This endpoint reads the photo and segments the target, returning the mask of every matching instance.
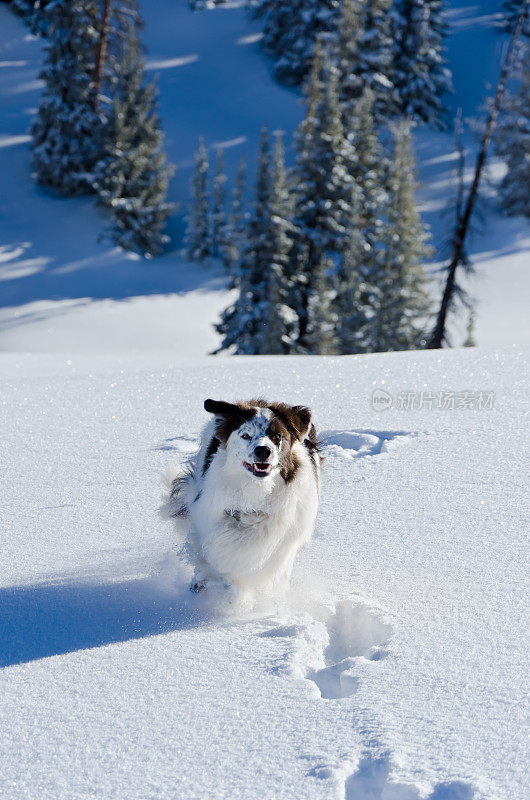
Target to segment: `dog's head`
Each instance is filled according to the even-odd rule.
[[[232,468],[245,470],[260,480],[279,472],[286,481],[291,480],[300,464],[293,450],[295,444],[302,441],[308,436],[311,425],[311,413],[308,408],[301,406],[291,406],[281,403],[268,404],[262,400],[232,403],[207,399],[204,404],[205,410],[215,415],[216,423],[215,435],[221,446],[226,449],[227,460]]]

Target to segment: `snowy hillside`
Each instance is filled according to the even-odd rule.
[[[515,348],[496,352],[476,350],[391,354],[371,357],[203,360],[185,368],[168,353],[137,357],[1,355],[3,385],[0,425],[3,470],[0,674],[0,795],[5,800],[157,799],[328,800],[523,800],[527,797],[528,713],[525,696],[528,645],[525,640],[527,595],[524,476],[526,463],[527,355]],[[297,563],[291,596],[244,612],[198,605],[186,589],[186,570],[166,555],[174,543],[171,528],[157,517],[160,471],[170,462],[181,462],[196,445],[204,397],[232,398],[256,394],[309,404],[326,443],[323,500],[315,537]],[[376,388],[391,397],[392,408],[374,411],[371,397]]]
[[[144,4],[149,68],[160,76],[161,110],[169,157],[177,166],[170,197],[182,204],[170,227],[174,249],[154,261],[146,262],[98,240],[106,218],[94,209],[92,199],[62,200],[35,186],[30,177],[28,126],[38,101],[41,46],[3,4],[0,8],[0,173],[4,190],[0,203],[0,349],[6,351],[88,351],[173,348],[195,358],[214,349],[217,339],[210,326],[228,300],[221,272],[185,263],[181,251],[184,212],[189,195],[190,168],[198,137],[203,134],[210,149],[223,146],[230,173],[243,153],[252,169],[261,124],[287,131],[287,143],[302,114],[298,92],[278,86],[271,78],[271,64],[259,48],[259,23],[251,22],[238,4],[192,14],[186,0],[159,0]],[[489,187],[482,233],[476,235],[471,248],[478,272],[469,289],[477,298],[477,340],[482,346],[529,342],[526,308],[529,286],[530,235],[527,222],[500,216],[495,209],[495,191]],[[488,0],[469,6],[459,0],[453,0],[449,14],[451,33],[448,44],[455,87],[453,109],[462,104],[465,117],[476,113],[487,88],[496,78],[504,40],[494,29],[496,2]],[[418,135],[421,182],[419,197],[425,220],[431,225],[437,246],[444,240],[450,221],[439,216],[454,194],[452,176],[456,161],[452,136],[423,130]],[[457,325],[453,340],[461,343],[463,333]],[[498,177],[501,167],[495,164],[492,172]],[[468,158],[469,175],[473,161],[471,151]],[[469,136],[469,151],[476,147]]]

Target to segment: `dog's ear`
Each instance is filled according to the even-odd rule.
[[[240,404],[234,404],[222,401],[216,401],[208,398],[204,403],[204,407],[206,411],[215,415],[215,436],[224,448],[232,432],[241,426],[240,425],[249,420],[256,414],[255,409],[246,407]]]
[[[206,399],[204,402],[204,408],[207,412],[217,415],[215,416],[226,418],[240,416],[241,414],[241,408],[237,405],[222,401],[217,401],[210,399]]]
[[[304,406],[292,406],[291,421],[292,425],[295,430],[298,439],[302,441],[306,438],[309,432],[311,424],[311,413],[310,409]]]

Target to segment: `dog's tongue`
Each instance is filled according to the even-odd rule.
[[[264,462],[256,462],[251,464],[247,462],[243,462],[244,466],[255,475],[260,476],[268,475],[271,471],[272,468],[270,463]]]

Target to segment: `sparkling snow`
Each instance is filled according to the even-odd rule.
[[[7,800],[46,798],[61,800],[124,798],[310,798],[358,800],[522,800],[527,797],[528,732],[526,615],[528,592],[526,466],[527,352],[514,348],[498,351],[468,350],[335,358],[264,358],[204,359],[185,367],[169,353],[122,356],[1,355],[1,441],[3,469],[0,676],[0,795]],[[207,416],[201,408],[205,396],[231,399],[258,394],[311,405],[327,454],[322,506],[315,537],[297,562],[292,592],[285,601],[263,598],[254,609],[201,604],[186,591],[187,568],[176,558],[172,528],[157,516],[162,469],[187,457]],[[375,390],[390,398],[391,407],[376,412],[371,401]]]

